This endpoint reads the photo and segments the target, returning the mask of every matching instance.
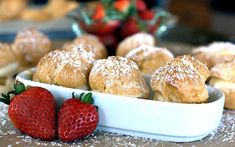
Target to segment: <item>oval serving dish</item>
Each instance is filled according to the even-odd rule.
[[[92,91],[95,103],[99,108],[99,118],[100,116],[99,124],[97,129],[106,131],[135,136],[157,139],[165,141],[183,142],[187,142],[199,140],[205,137],[218,127],[222,118],[224,102],[224,94],[217,89],[208,86],[207,88],[209,93],[208,103],[196,104],[189,104],[165,102],[141,99],[95,92]],[[32,81],[32,75],[35,69],[30,69],[17,75],[16,79],[26,85],[37,86],[43,87],[52,92],[56,99],[57,105],[59,108],[64,100],[71,97],[72,92],[79,94],[87,91],[77,89],[67,88],[59,86],[36,82]]]

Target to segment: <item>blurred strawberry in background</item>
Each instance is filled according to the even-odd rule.
[[[163,12],[163,10],[159,10],[155,8],[149,9],[146,4],[143,0],[102,0],[93,6],[95,7],[90,7],[87,5],[83,5],[78,9],[68,15],[75,20],[78,25],[77,29],[78,28],[82,30],[75,30],[77,33],[77,35],[81,35],[81,32],[91,33],[92,34],[97,35],[100,39],[106,46],[109,50],[109,54],[112,55],[115,51],[117,45],[119,41],[128,36],[141,31],[149,32],[155,35],[155,37],[159,37],[156,35],[160,25],[164,24],[166,20],[171,18],[169,13]]]

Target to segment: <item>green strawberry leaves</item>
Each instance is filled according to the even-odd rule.
[[[24,84],[18,81],[16,81],[16,83],[14,85],[14,90],[10,91],[6,94],[2,93],[1,96],[3,97],[0,97],[0,102],[2,102],[8,105],[10,104],[11,100],[11,98],[15,95],[22,93],[24,91],[25,91],[26,88]]]

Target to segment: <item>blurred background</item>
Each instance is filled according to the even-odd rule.
[[[166,31],[161,37],[162,41],[181,42],[196,45],[200,45],[209,43],[213,41],[228,41],[235,42],[235,8],[234,10],[235,0],[195,0],[191,1],[187,0],[145,0],[148,8],[159,7],[168,11],[177,18],[177,23]],[[97,2],[94,0],[91,1],[83,0],[11,0],[0,0],[0,42],[8,42],[12,41],[16,32],[26,26],[35,26],[45,33],[51,38],[55,40],[58,39],[71,39],[75,37],[75,33],[72,31],[71,20],[66,17],[69,12],[77,8],[82,2]],[[50,16],[43,15],[45,14],[37,11],[44,8]],[[66,1],[71,3],[62,3],[62,1]]]

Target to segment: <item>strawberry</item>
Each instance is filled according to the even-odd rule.
[[[155,14],[154,13],[154,12],[150,10],[145,10],[147,11],[140,12],[139,15],[142,20],[152,20],[153,19]]]
[[[7,94],[8,95],[2,94],[3,98],[0,99],[0,101],[5,102],[3,103],[9,104],[8,113],[9,116],[11,121],[15,128],[16,128],[21,131],[21,132],[33,137],[38,138],[45,140],[51,140],[55,138],[56,134],[56,103],[54,98],[52,94],[47,90],[43,88],[39,87],[30,87],[26,89],[25,88],[24,84],[17,82],[18,83],[14,86],[16,91],[12,91]],[[10,98],[11,94],[16,94],[11,99]]]
[[[138,22],[133,18],[131,18],[129,19],[125,22],[121,28],[120,32],[120,36],[124,38],[128,36],[136,33],[142,30],[139,28]]]
[[[136,0],[136,8],[138,12],[141,12],[147,10],[147,7],[144,1],[142,0]]]
[[[95,106],[93,104],[92,106],[93,100],[92,95],[93,94],[90,93],[86,94],[81,94],[79,99],[74,98],[74,97],[67,100],[63,103],[61,108],[60,111],[59,109],[57,126],[58,130],[58,137],[63,141],[72,141],[74,140],[83,138],[93,133],[93,132],[96,128],[98,124],[99,119],[98,112]]]
[[[87,32],[89,33],[96,34],[106,34],[114,32],[119,26],[120,25],[120,21],[116,20],[111,20],[107,22],[98,21],[93,23],[94,24],[88,25],[87,25],[82,22],[80,22],[81,27]]]
[[[105,15],[105,10],[102,4],[97,4],[96,8],[95,9],[94,14],[92,16],[93,20],[101,20]]]
[[[117,0],[119,1],[115,1],[114,4],[114,9],[115,7],[118,11],[126,13],[128,10],[130,5],[130,1],[128,0]]]

